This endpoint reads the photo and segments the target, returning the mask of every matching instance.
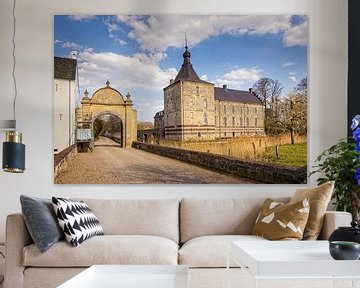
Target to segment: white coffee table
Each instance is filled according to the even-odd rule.
[[[57,287],[60,288],[125,288],[189,288],[188,266],[182,265],[94,265]]]
[[[246,241],[236,241],[231,244],[229,256],[242,268],[248,272],[247,274],[252,278],[252,283],[253,287],[258,287],[260,280],[313,280],[319,281],[326,280],[331,280],[334,286],[340,280],[350,282],[350,286],[345,287],[360,287],[360,260],[334,260],[329,253],[329,245],[328,241],[266,241],[262,242]]]

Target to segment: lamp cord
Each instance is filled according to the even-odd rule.
[[[13,76],[14,89],[15,93],[13,103],[13,118],[15,122],[15,131],[16,129],[16,109],[17,89],[17,84],[15,76],[16,60],[15,52],[16,46],[15,42],[16,26],[16,17],[15,12],[16,4],[16,0],[13,0],[13,7],[12,11],[13,21],[13,31],[12,40],[13,48],[12,53],[13,61],[12,78]]]

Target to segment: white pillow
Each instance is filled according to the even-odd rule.
[[[56,197],[52,197],[52,201],[54,209],[58,222],[60,226],[64,232],[66,240],[75,246],[78,246],[86,240],[94,236],[100,235],[104,235],[103,230],[101,226],[99,221],[90,208],[82,201],[78,202],[72,201],[68,199]]]

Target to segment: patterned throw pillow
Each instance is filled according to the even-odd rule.
[[[288,203],[294,203],[302,200],[306,198],[309,200],[310,208],[310,212],[307,224],[306,224],[304,236],[304,240],[316,240],[318,237],[322,229],[324,216],[331,198],[334,187],[334,181],[330,181],[323,184],[317,187],[305,189],[298,189]]]
[[[75,246],[78,246],[87,239],[99,235],[103,235],[103,230],[101,226],[99,221],[93,213],[91,209],[83,202],[75,202],[64,198],[52,197],[52,201],[56,216],[58,220],[60,226],[63,230],[67,241]]]
[[[260,211],[252,232],[253,235],[262,236],[270,240],[301,240],[302,238],[309,214],[309,204],[308,199],[294,203],[286,204],[274,201],[268,197],[265,201]]]

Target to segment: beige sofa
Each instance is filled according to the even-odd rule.
[[[6,241],[5,288],[48,288],[55,287],[92,265],[97,264],[184,264],[190,266],[190,288],[221,288],[225,287],[227,279],[226,267],[227,251],[231,241],[237,240],[268,241],[261,237],[250,235],[256,218],[264,199],[200,199],[186,198],[181,200],[175,199],[143,200],[116,200],[82,199],[93,211],[99,219],[106,235],[91,238],[78,247],[73,247],[65,241],[59,242],[42,255],[32,241],[21,214],[12,214],[7,217]],[[326,239],[337,226],[348,225],[351,219],[350,214],[343,212],[326,212],[321,238]],[[231,286],[234,287],[243,281],[243,272],[231,262]],[[284,201],[289,199],[276,199]]]

